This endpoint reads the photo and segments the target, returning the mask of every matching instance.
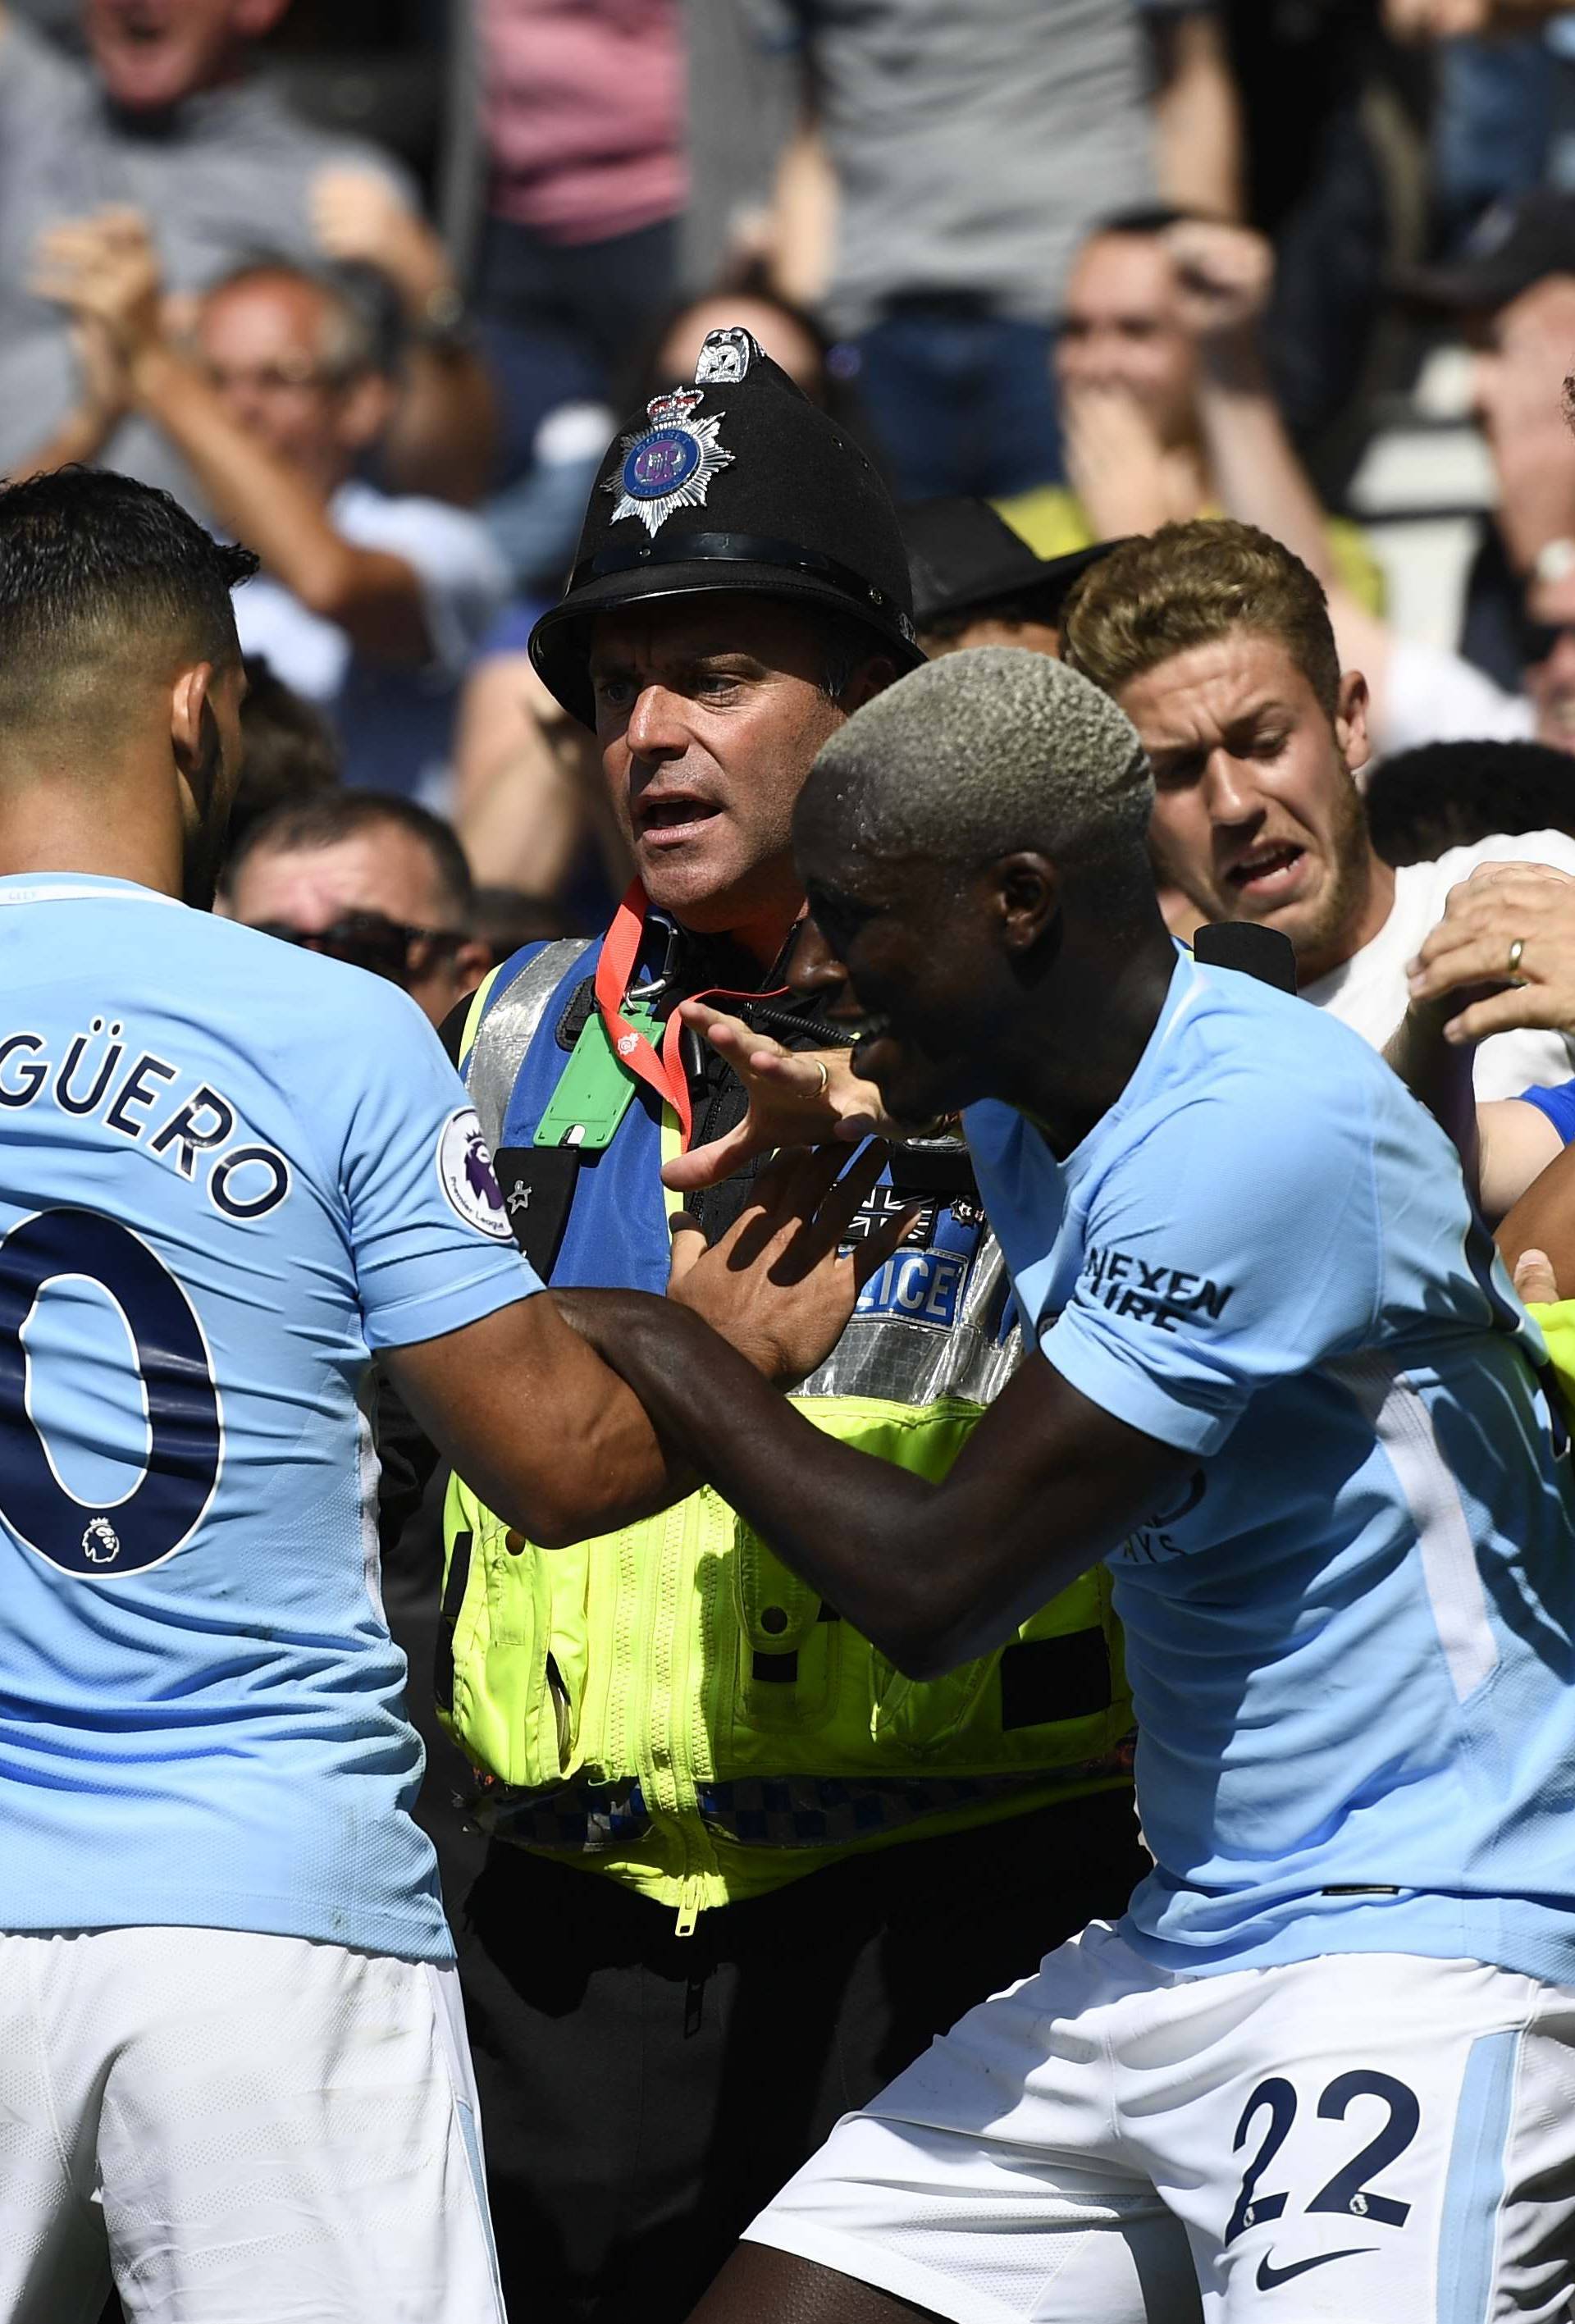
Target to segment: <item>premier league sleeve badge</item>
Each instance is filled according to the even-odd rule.
[[[601,489],[618,497],[611,522],[636,517],[653,537],[677,508],[704,506],[712,480],[735,456],[716,442],[722,414],[695,420],[694,413],[705,399],[702,390],[681,387],[652,398],[647,407],[649,428],[622,438],[622,463],[613,475],[604,480]]]

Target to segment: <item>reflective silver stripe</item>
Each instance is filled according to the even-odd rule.
[[[590,940],[568,939],[548,943],[493,994],[462,1069],[488,1146],[495,1150],[501,1143],[509,1102],[530,1047],[555,991],[572,965],[590,949]]]
[[[950,1328],[939,1328],[885,1314],[853,1317],[828,1360],[797,1391],[800,1396],[878,1398],[919,1407],[944,1397],[987,1405],[998,1396],[1021,1360],[1021,1334],[1016,1327],[1003,1343],[997,1335],[1010,1286],[1000,1249],[986,1227],[969,1270],[960,1312]]]
[[[1497,1666],[1498,1652],[1488,1618],[1486,1592],[1457,1480],[1439,1445],[1426,1402],[1412,1380],[1388,1359],[1371,1353],[1331,1362],[1326,1369],[1349,1388],[1370,1424],[1405,1497],[1415,1526],[1424,1577],[1435,1625],[1458,1700],[1463,1703]]]

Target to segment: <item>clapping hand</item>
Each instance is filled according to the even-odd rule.
[[[31,286],[35,295],[67,307],[86,333],[101,332],[118,363],[129,372],[143,355],[163,345],[163,293],[160,263],[144,217],[133,208],[113,207],[49,229],[40,237]]]

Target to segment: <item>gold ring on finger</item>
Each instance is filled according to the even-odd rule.
[[[1528,981],[1520,974],[1520,966],[1524,946],[1524,940],[1517,938],[1511,942],[1508,956],[1507,979],[1512,985],[1524,986]]]
[[[824,1059],[818,1058],[814,1060],[820,1075],[820,1081],[816,1094],[817,1100],[824,1100],[827,1094],[830,1080],[829,1070]]]

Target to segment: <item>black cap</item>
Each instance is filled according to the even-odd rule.
[[[1054,626],[1071,587],[1087,569],[1122,543],[1106,541],[1051,559],[1041,559],[988,500],[961,495],[908,503],[898,512],[908,556],[916,624],[922,630],[936,617],[968,612],[985,613],[991,604],[1009,601],[1020,606],[1027,601],[1044,622]]]
[[[1473,230],[1458,259],[1451,265],[1396,268],[1390,277],[1393,289],[1418,305],[1451,311],[1490,310],[1502,308],[1550,274],[1575,274],[1575,198],[1550,189],[1535,189],[1515,201],[1494,204]]]
[[[587,726],[595,722],[587,668],[589,615],[641,600],[737,591],[826,607],[860,624],[902,672],[917,666],[907,560],[894,508],[868,456],[842,428],[814,405],[745,331],[733,327],[708,334],[696,365],[695,384],[660,393],[632,416],[602,463],[565,597],[537,622],[529,643],[533,664],[556,699]]]

